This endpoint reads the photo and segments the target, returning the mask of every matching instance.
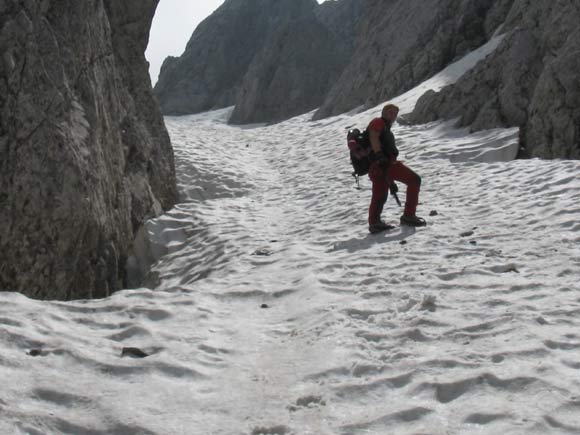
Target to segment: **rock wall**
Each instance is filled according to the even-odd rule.
[[[345,45],[345,50],[341,55],[349,60],[355,47],[360,23],[364,10],[365,0],[339,0],[337,1],[326,1],[318,6],[315,10],[315,14],[317,18],[341,43]]]
[[[357,17],[361,14],[362,8],[360,0],[344,0],[340,2],[327,2],[315,8],[306,8],[302,18],[293,20],[273,32],[254,57],[245,75],[235,101],[235,108],[230,119],[230,123],[237,124],[276,122],[317,109],[350,60],[354,47]]]
[[[415,122],[426,122],[442,118],[446,119],[459,118],[458,125],[470,126],[475,130],[497,127],[520,127],[521,144],[528,155],[546,158],[580,158],[580,62],[580,3],[574,0],[536,1],[515,0],[512,5],[501,30],[506,36],[498,49],[452,86],[447,87],[437,93],[431,92],[421,97],[411,118]]]
[[[383,0],[367,0],[360,26],[353,59],[329,93],[314,118],[318,119],[338,114],[360,106],[372,107],[410,89],[439,71],[455,59],[483,44],[503,21],[505,12],[513,0],[395,0],[387,2]]]
[[[350,0],[330,1],[319,5],[309,0],[229,0],[196,30],[183,57],[166,59],[156,91],[166,114],[182,114],[235,105],[232,123],[275,122],[319,107],[313,119],[336,115],[360,107],[372,107],[409,90],[469,52],[481,46],[497,33],[505,33],[506,37],[498,49],[456,84],[437,94],[429,93],[421,100],[412,119],[416,122],[459,116],[461,126],[471,125],[474,130],[492,127],[521,126],[521,142],[531,156],[579,158],[580,138],[578,75],[579,2],[575,0]]]
[[[158,108],[153,99],[144,54],[157,0],[62,0],[56,1],[0,0],[0,196],[0,290],[21,292],[32,297],[58,299],[103,297],[124,286],[126,281],[125,265],[135,236],[145,220],[172,206],[176,200],[176,186],[171,145]]]
[[[244,77],[254,57],[278,29],[312,11],[317,5],[316,0],[227,0],[214,13],[200,24],[194,32],[182,56],[178,58],[169,58],[163,63],[155,90],[165,115],[178,115],[199,112],[212,109],[226,107],[234,104]]]
[[[260,52],[256,54],[245,76],[235,102],[235,107],[229,122],[235,124],[277,122],[316,109],[348,61],[343,44],[327,29],[313,16],[289,23],[274,34]]]

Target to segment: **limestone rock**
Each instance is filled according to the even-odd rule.
[[[317,18],[324,26],[327,29],[341,41],[345,46],[342,55],[344,58],[349,59],[353,52],[359,30],[360,19],[364,11],[364,6],[365,2],[360,0],[340,0],[338,1],[326,1],[320,4],[314,11]]]
[[[513,0],[400,0],[388,2],[381,0],[367,0],[361,21],[354,57],[326,98],[314,119],[338,114],[360,106],[373,106],[408,90],[442,69],[455,59],[477,47],[487,40],[501,22],[503,13]]]
[[[166,59],[156,91],[166,114],[190,113],[236,104],[231,123],[275,122],[320,106],[313,119],[335,115],[360,107],[373,107],[412,88],[499,33],[506,35],[501,45],[455,85],[436,93],[430,91],[421,99],[409,122],[424,122],[442,118],[460,117],[460,126],[471,126],[473,130],[506,126],[521,126],[521,143],[530,154],[542,157],[580,158],[579,86],[579,9],[576,0],[391,0],[349,0],[329,1],[320,5],[308,0],[229,0],[196,30],[183,57]],[[2,61],[8,69],[13,62],[8,54]],[[324,63],[315,57],[324,56]]]
[[[474,130],[498,127],[520,127],[521,144],[525,147],[528,155],[546,158],[580,158],[580,77],[578,73],[580,66],[580,7],[572,0],[528,2],[524,0],[515,0],[500,31],[506,34],[500,46],[489,56],[452,86],[448,86],[437,93],[433,92],[424,95],[419,101],[410,119],[414,122],[426,122],[438,119],[459,119],[458,126],[470,126]]]
[[[356,36],[358,19],[363,11],[361,0],[343,0],[326,2],[306,13],[303,18],[288,22],[285,26],[276,31],[254,58],[244,78],[240,91],[237,96],[230,122],[235,124],[269,122],[277,122],[318,108],[352,57]]]
[[[316,109],[323,100],[331,85],[336,80],[348,61],[348,57],[344,56],[345,46],[325,27],[313,16],[291,22],[275,33],[255,57],[246,74],[236,100],[235,108],[230,119],[230,123],[239,124],[281,121],[290,117]]]
[[[197,27],[181,57],[166,60],[161,69],[159,79],[155,87],[155,92],[160,102],[163,113],[169,115],[176,115],[192,113],[229,106],[234,104],[244,77],[255,55],[279,28],[312,12],[317,5],[316,0],[226,0],[223,5]]]
[[[31,297],[58,299],[104,297],[125,285],[125,263],[135,235],[145,220],[172,206],[177,199],[172,149],[161,115],[152,95],[144,53],[157,0],[87,0],[37,1],[3,0],[0,4],[0,231],[0,290],[19,291]]]

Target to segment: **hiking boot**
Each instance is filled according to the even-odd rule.
[[[380,221],[369,225],[369,231],[371,234],[375,234],[384,231],[390,230],[394,228],[394,225],[391,225],[386,223],[382,221]]]
[[[426,226],[426,221],[422,218],[419,217],[415,215],[410,216],[408,215],[402,215],[400,219],[401,224],[404,225],[416,227]]]

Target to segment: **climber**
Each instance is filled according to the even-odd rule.
[[[393,104],[386,104],[382,110],[381,117],[373,119],[369,124],[368,129],[371,148],[370,159],[369,177],[372,182],[372,196],[369,211],[369,232],[376,233],[390,229],[393,227],[381,220],[381,213],[387,198],[389,188],[393,181],[398,181],[407,185],[406,199],[404,212],[400,219],[400,224],[417,227],[426,225],[426,221],[416,215],[416,211],[421,183],[421,177],[409,168],[402,162],[397,160],[399,152],[395,144],[395,138],[391,128],[398,116],[399,108]]]

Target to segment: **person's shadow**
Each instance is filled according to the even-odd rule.
[[[367,249],[378,243],[390,243],[399,241],[400,242],[415,234],[417,228],[409,226],[403,225],[394,229],[375,234],[369,234],[363,238],[354,238],[342,241],[336,242],[330,250],[331,251],[346,251],[350,253]]]

